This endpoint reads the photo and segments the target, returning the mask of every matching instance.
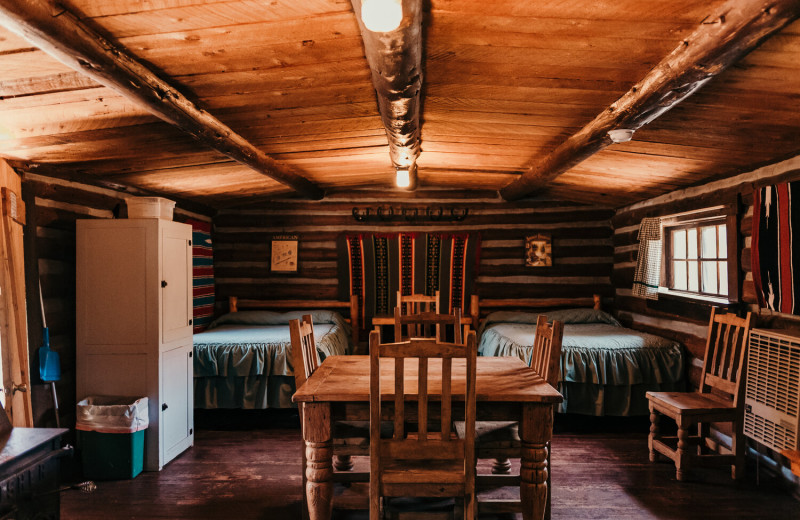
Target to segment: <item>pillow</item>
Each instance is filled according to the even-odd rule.
[[[337,312],[325,310],[301,310],[282,313],[265,310],[248,310],[231,313],[228,313],[215,320],[208,326],[207,330],[226,324],[263,325],[288,325],[288,322],[293,319],[301,319],[303,315],[310,314],[314,324],[335,324],[344,329],[349,331],[349,326],[341,315]]]
[[[540,314],[545,314],[548,318],[548,322],[555,320],[561,321],[566,324],[593,323],[604,323],[616,326],[622,325],[611,315],[601,310],[597,310],[589,308],[573,308],[571,309],[546,310],[536,313],[516,311],[498,311],[490,313],[482,324],[481,331],[486,327],[492,323],[509,323],[536,324]]]

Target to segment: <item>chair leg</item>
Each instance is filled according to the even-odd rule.
[[[743,425],[741,420],[734,422],[731,443],[731,450],[735,457],[735,462],[732,468],[732,478],[735,480],[739,480],[744,476],[746,460],[745,453],[745,443],[743,431]]]
[[[658,459],[658,455],[654,447],[654,440],[658,438],[660,431],[659,422],[660,416],[656,410],[652,403],[650,403],[650,432],[648,437],[649,457],[650,462],[656,462]]]
[[[492,474],[509,474],[511,469],[511,461],[507,458],[498,458],[494,460],[492,468]]]
[[[350,455],[335,455],[333,463],[334,469],[338,471],[350,471],[354,468],[354,463]]]
[[[684,480],[685,474],[685,467],[687,466],[688,454],[686,450],[688,445],[689,429],[689,425],[686,424],[682,417],[679,417],[677,422],[678,428],[677,436],[678,438],[675,465],[676,463],[676,479],[680,481]]]

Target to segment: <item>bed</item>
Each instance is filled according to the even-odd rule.
[[[592,299],[526,301],[528,305],[537,308],[537,312],[525,312],[521,310],[492,311],[480,325],[478,355],[489,356],[515,356],[530,364],[537,315],[544,312],[550,320],[564,321],[559,390],[565,398],[558,412],[600,416],[632,416],[649,414],[648,404],[645,395],[647,391],[680,391],[684,389],[684,357],[680,344],[672,340],[623,327],[614,317],[599,308],[599,296]],[[595,302],[595,306],[550,310],[557,304]],[[511,306],[522,308],[519,301],[498,305],[498,301],[480,303],[481,308]]]
[[[293,407],[291,400],[295,388],[288,321],[306,314],[312,314],[317,345],[321,359],[333,355],[343,355],[352,353],[358,328],[356,323],[349,323],[337,310],[349,307],[353,320],[357,319],[357,312],[352,312],[357,302],[319,301],[257,301],[232,298],[229,303],[231,312],[223,315],[211,323],[206,331],[194,335],[194,407],[207,409],[220,408],[256,409]],[[270,309],[298,309],[287,312],[278,312]]]

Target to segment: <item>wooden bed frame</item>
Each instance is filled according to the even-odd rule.
[[[241,309],[270,309],[286,311],[306,309],[349,309],[349,316],[344,319],[351,324],[351,337],[353,344],[353,348],[357,348],[359,335],[358,326],[358,296],[352,295],[349,301],[327,300],[263,300],[241,299],[235,296],[229,297],[229,312],[237,312]]]
[[[488,311],[500,309],[546,309],[572,307],[591,307],[596,310],[601,310],[602,306],[602,298],[600,294],[595,294],[591,297],[554,298],[516,299],[481,299],[476,295],[471,296],[470,316],[472,317],[473,327],[477,330],[478,324],[481,317],[481,311],[487,309]]]

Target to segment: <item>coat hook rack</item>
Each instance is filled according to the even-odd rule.
[[[410,223],[421,222],[457,222],[464,221],[467,217],[469,212],[468,208],[447,207],[443,206],[408,207],[378,206],[376,207],[352,208],[352,217],[359,222],[406,222]]]

